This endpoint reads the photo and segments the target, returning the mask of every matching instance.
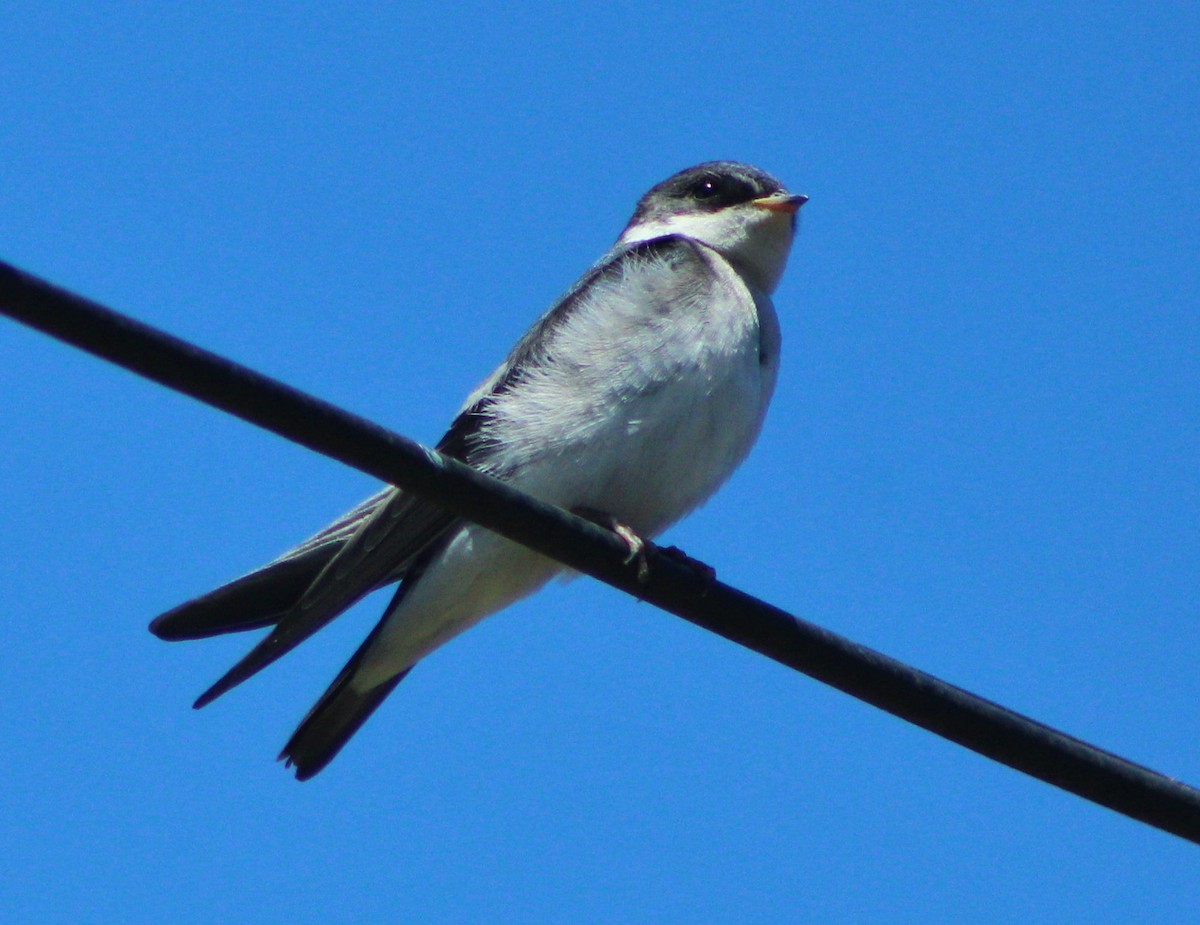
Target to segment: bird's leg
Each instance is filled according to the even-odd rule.
[[[577,507],[572,509],[573,513],[613,532],[628,546],[629,554],[623,563],[627,565],[637,561],[637,577],[639,584],[646,584],[649,579],[649,570],[647,550],[647,543],[627,525],[617,520],[611,515],[590,507]]]

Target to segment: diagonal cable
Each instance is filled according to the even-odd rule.
[[[436,503],[457,514],[864,701],[1010,767],[1200,845],[1200,791],[1051,728],[796,617],[711,578],[704,568],[663,554],[651,555],[649,575],[641,582],[624,541],[595,524],[530,497],[498,481],[339,408],[0,262],[0,312],[40,331]]]

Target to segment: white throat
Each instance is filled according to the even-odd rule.
[[[786,266],[793,237],[792,217],[788,214],[763,209],[748,203],[712,212],[696,211],[672,214],[648,219],[628,227],[618,240],[618,244],[632,244],[674,234],[681,235],[701,242],[724,256],[752,285],[768,295],[774,290]]]

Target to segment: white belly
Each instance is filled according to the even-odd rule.
[[[741,277],[721,260],[718,296],[696,301],[694,311],[658,318],[610,293],[604,311],[578,319],[575,339],[561,344],[565,355],[497,401],[491,431],[497,443],[490,467],[517,488],[564,508],[588,507],[609,514],[643,536],[653,537],[703,502],[728,478],[755,442],[774,388],[780,349],[779,326],[769,297],[750,293]],[[385,620],[385,627],[353,683],[365,689],[390,677],[489,614],[538,589],[563,566],[472,524],[462,529]]]

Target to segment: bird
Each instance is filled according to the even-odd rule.
[[[744,459],[759,434],[779,370],[781,333],[771,296],[786,268],[800,208],[807,200],[761,169],[733,161],[711,161],[677,172],[645,193],[613,246],[534,324],[491,375],[469,395],[435,449],[540,499],[614,526],[632,545],[657,535],[708,499]],[[398,585],[378,623],[288,739],[279,757],[303,781],[323,770],[419,660],[484,618],[535,592],[565,567],[396,487],[386,487],[270,563],[153,619],[149,629],[163,640],[187,640],[271,627],[265,637],[194,702],[201,708],[277,660],[376,588]]]

